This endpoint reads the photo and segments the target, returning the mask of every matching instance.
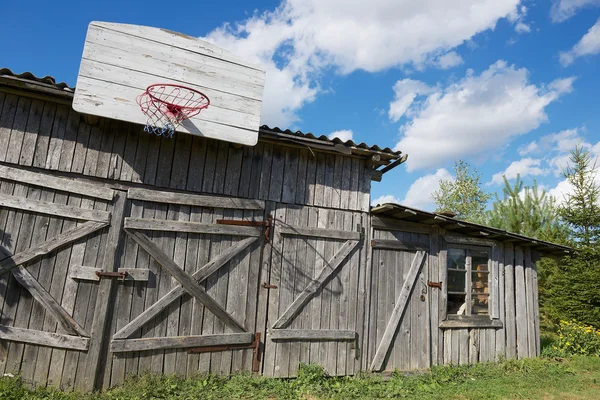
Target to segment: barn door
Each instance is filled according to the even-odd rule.
[[[429,367],[430,338],[429,330],[427,271],[426,265],[429,239],[427,234],[387,231],[375,229],[372,243],[372,271],[370,297],[371,301],[369,331],[369,371],[394,370],[407,370],[424,369]]]
[[[187,375],[191,376],[201,372],[224,374],[236,371],[257,369],[257,342],[255,338],[255,319],[261,249],[267,228],[264,212],[264,203],[259,201],[154,191],[130,188],[128,195],[131,202],[131,214],[123,220],[127,239],[121,263],[129,274],[136,274],[141,278],[123,282],[118,290],[110,351],[113,356],[107,368],[111,385],[118,384],[128,375],[146,372]]]
[[[282,377],[295,376],[300,362],[321,364],[332,375],[354,374],[357,338],[359,299],[359,277],[362,237],[362,215],[358,213],[303,207],[282,205],[275,212],[274,239],[271,254],[271,271],[269,281],[264,284],[262,290],[268,290],[268,332],[265,344],[264,375]]]
[[[106,267],[105,250],[108,228],[116,211],[113,205],[114,190],[86,182],[0,165],[0,308],[2,312],[0,319],[0,373],[20,373],[25,381],[56,385],[72,385],[77,380],[84,381],[86,368],[90,367],[92,340],[91,335],[94,324],[98,322],[93,309],[98,291],[98,283],[87,283],[76,280],[75,271],[88,267],[102,269]]]

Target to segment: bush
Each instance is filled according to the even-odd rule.
[[[582,324],[574,320],[568,321],[562,320],[558,330],[558,337],[552,346],[549,346],[544,349],[543,355],[548,356],[555,356],[564,357],[573,355],[600,356],[600,331],[591,326]]]

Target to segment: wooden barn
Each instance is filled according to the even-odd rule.
[[[116,385],[129,376],[147,372],[192,376],[199,373],[229,374],[244,371],[275,377],[295,377],[300,362],[321,364],[331,375],[352,375],[359,371],[417,370],[440,364],[461,364],[540,355],[536,262],[541,254],[565,254],[569,248],[393,204],[370,207],[370,183],[407,159],[397,151],[261,126],[257,145],[243,145],[179,132],[171,139],[149,134],[141,124],[82,114],[72,108],[74,90],[51,79],[0,69],[0,373],[19,373],[27,382],[88,390]]]

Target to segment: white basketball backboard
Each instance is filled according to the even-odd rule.
[[[263,70],[203,40],[159,28],[103,22],[92,22],[89,26],[75,91],[73,107],[78,112],[146,125],[146,117],[141,111],[136,99],[149,85],[157,83],[169,83],[187,86],[206,94],[210,101],[210,106],[178,127],[176,131],[248,145],[257,144],[265,76]]]

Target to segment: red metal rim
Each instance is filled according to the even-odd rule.
[[[210,104],[210,99],[206,95],[199,91],[195,89],[186,86],[174,84],[153,84],[147,87],[146,92],[150,98],[154,101],[176,108],[180,110],[199,111],[207,108]],[[172,102],[158,97],[153,94],[154,89],[158,87],[162,87],[176,89],[182,89],[191,93],[197,96],[194,100],[194,98],[188,99],[191,101],[193,100],[194,102],[198,101],[203,103],[197,106],[188,106],[176,104]],[[170,93],[165,95],[169,97],[173,97]]]

